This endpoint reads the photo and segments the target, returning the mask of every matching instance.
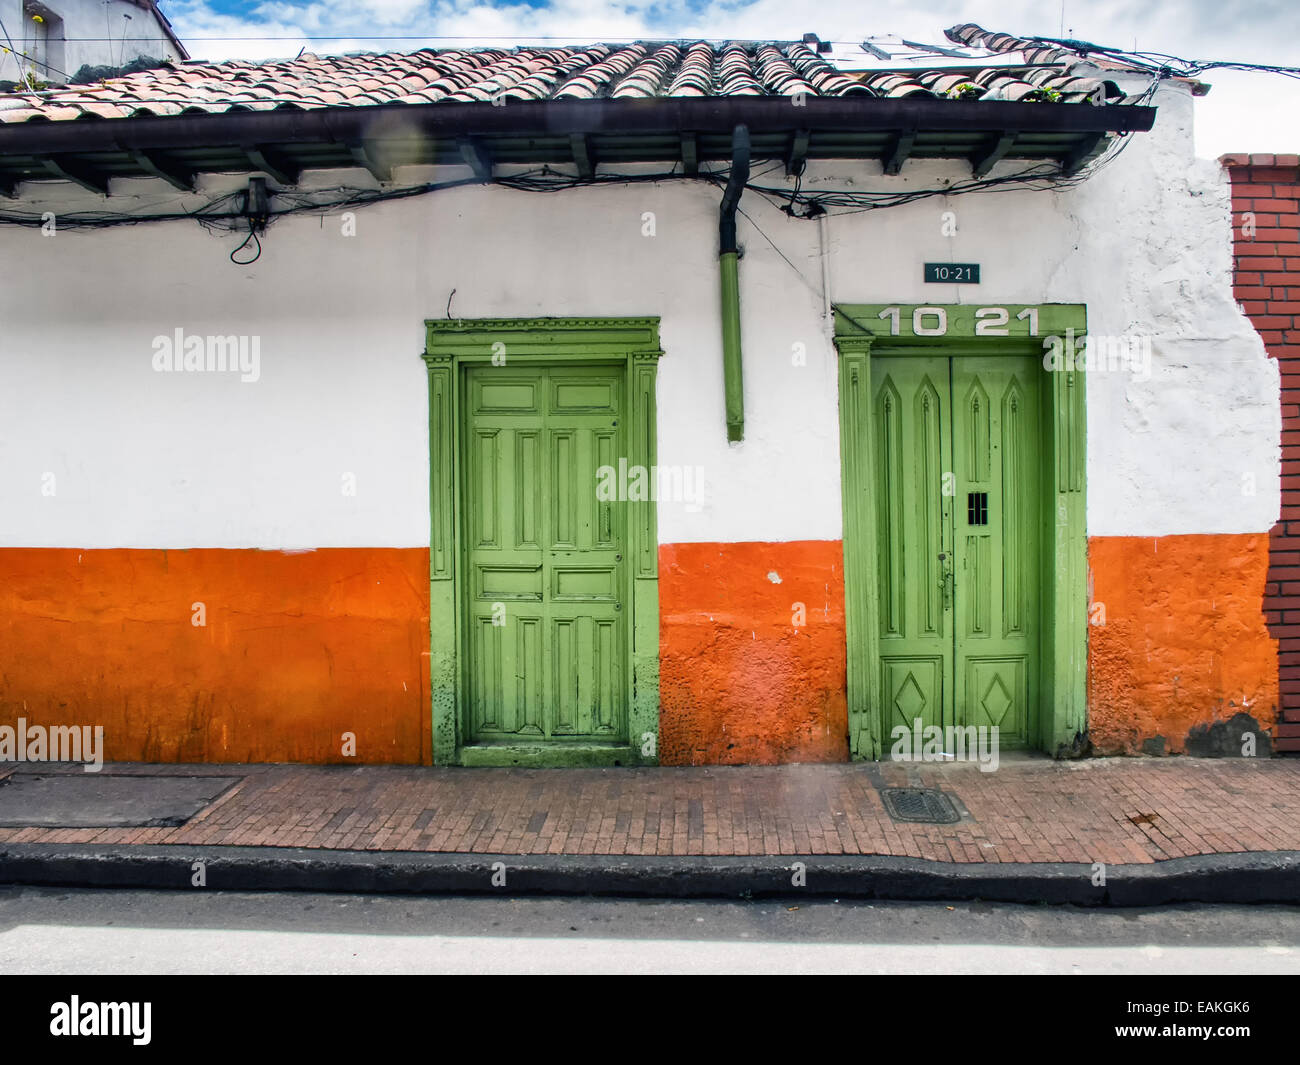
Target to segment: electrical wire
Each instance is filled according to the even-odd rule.
[[[1028,36],[1022,40],[1031,43],[1055,46],[1073,52],[1083,58],[1095,55],[1127,63],[1144,72],[1174,77],[1193,77],[1208,70],[1221,69],[1275,73],[1300,78],[1300,67],[1229,60],[1193,60],[1165,53],[1115,48],[1067,38]],[[185,36],[187,42],[219,43],[223,42],[308,41],[380,42],[385,41],[467,41],[507,42],[518,47],[528,47],[531,43],[548,41],[592,43],[592,34],[485,35],[481,34],[405,34],[383,35],[341,34],[328,35],[302,32],[295,34],[249,34],[229,36]],[[651,38],[641,35],[601,35],[600,43],[693,43],[699,41],[716,44],[749,43],[737,38],[713,37],[675,37]],[[69,42],[91,43],[118,42],[117,37],[64,37]],[[821,41],[832,46],[860,47],[861,40]],[[143,43],[168,43],[172,38],[161,36],[132,38]],[[992,57],[973,55],[968,57],[973,63]],[[845,57],[836,57],[836,61],[845,61]]]
[[[281,206],[269,212],[268,223],[280,217],[305,212],[326,212],[423,195],[449,189],[488,184],[525,192],[556,193],[583,187],[619,186],[695,179],[721,188],[731,168],[702,169],[697,176],[687,176],[678,169],[644,174],[597,174],[586,178],[558,171],[548,164],[536,169],[497,177],[486,183],[475,177],[380,190],[340,186],[304,192],[284,190],[273,194]],[[927,198],[1020,188],[1059,189],[1077,186],[1120,153],[1131,138],[1121,134],[1119,143],[1076,175],[1064,176],[1055,162],[1045,162],[1005,175],[960,181],[937,187],[890,191],[805,189],[801,178],[789,189],[749,181],[746,189],[779,205],[787,214],[805,219],[818,211],[839,208],[838,214],[900,206]],[[216,198],[196,210],[127,215],[110,212],[71,212],[60,215],[60,229],[100,228],[159,221],[194,220],[210,229],[242,230],[246,216],[241,208],[246,192],[240,190]],[[43,223],[39,212],[0,212],[0,224],[38,226]]]
[[[805,189],[801,175],[790,189],[761,184],[761,178],[783,167],[778,160],[751,176],[746,189],[777,205],[791,217],[810,218],[823,211],[845,214],[901,206],[929,198],[1019,189],[1071,189],[1113,162],[1132,140],[1131,134],[1119,134],[1104,153],[1075,175],[1064,175],[1055,163],[1045,161],[1006,175],[958,181],[937,187],[889,191]],[[267,225],[281,217],[306,212],[325,213],[468,186],[485,185],[477,176],[457,180],[426,183],[395,189],[361,189],[344,185],[310,191],[280,191],[273,195],[279,206],[268,213]],[[59,224],[62,229],[94,229],[151,222],[192,220],[212,231],[240,232],[247,222],[245,191],[241,190],[217,197],[195,210],[132,214],[93,211],[60,213]],[[525,192],[554,193],[582,187],[620,186],[679,180],[698,180],[721,188],[731,168],[701,169],[697,175],[687,175],[675,164],[670,171],[644,174],[596,174],[586,178],[556,170],[549,165],[492,179],[488,184]],[[45,222],[38,212],[0,211],[0,225],[37,227]],[[1132,100],[1138,106],[1155,95],[1158,78]],[[250,243],[247,236],[235,253]]]
[[[2,32],[7,43],[9,52],[15,56],[15,61],[19,71],[20,77],[22,76],[21,63],[18,59],[19,57],[45,69],[45,71],[53,73],[70,80],[71,75],[43,61],[34,59],[16,47],[9,33],[2,20],[0,20],[0,32]],[[44,91],[31,89],[24,92],[31,92]]]
[[[821,213],[849,214],[901,206],[929,198],[1024,189],[1070,189],[1112,164],[1133,139],[1130,133],[1114,135],[1107,150],[1076,175],[1064,175],[1054,163],[1042,162],[1009,174],[950,183],[941,187],[888,191],[804,189],[801,175],[790,189],[761,184],[757,181],[782,166],[779,160],[751,176],[746,188],[793,217],[811,218]],[[1142,106],[1153,97],[1160,83],[1168,78],[1190,78],[1211,68],[1269,72],[1300,78],[1300,68],[1222,60],[1199,61],[1157,52],[1118,49],[1066,38],[1030,37],[1024,40],[1072,51],[1085,60],[1095,56],[1127,65],[1132,73],[1147,73],[1152,81],[1140,94],[1126,98],[1125,105]],[[130,215],[102,212],[72,212],[60,216],[60,228],[99,228],[159,221],[193,220],[211,231],[238,232],[247,224],[245,240],[231,253],[231,261],[242,264],[256,262],[262,247],[251,219],[237,206],[243,191],[218,197],[196,210]],[[328,212],[482,183],[477,177],[457,181],[429,183],[398,189],[365,190],[342,186],[310,193],[284,191],[274,194],[281,207],[270,212],[266,222],[301,212]],[[583,187],[695,179],[721,186],[730,169],[703,170],[696,176],[685,175],[675,163],[671,171],[640,175],[594,175],[586,178],[560,173],[549,166],[495,179],[488,183],[520,191],[553,193]],[[517,46],[528,47],[516,36],[412,35],[368,36],[299,34],[201,38],[188,38],[197,41],[285,40],[428,41],[506,40]],[[0,211],[0,224],[27,226],[44,224],[39,214]],[[803,275],[744,210],[740,212],[802,279]],[[525,41],[581,41],[583,36],[538,35]],[[202,101],[210,105],[248,104],[246,98]],[[252,242],[257,253],[243,261],[236,256]],[[255,103],[301,102],[265,96]],[[15,56],[18,52],[1,20],[0,27]],[[642,41],[643,37],[610,37],[608,41]],[[718,44],[731,38],[689,38]],[[112,38],[66,38],[70,41],[93,42]],[[36,90],[36,95],[54,94],[67,89]],[[151,101],[133,100],[133,104],[146,105]]]
[[[777,254],[788,265],[810,290],[820,294],[820,289],[812,284],[805,274],[791,261],[773,240],[743,208],[737,207],[737,210],[767,242]]]
[[[515,43],[537,41],[570,41],[591,42],[594,36],[589,33],[567,35],[518,33],[509,35],[461,34],[407,34],[385,35],[343,34],[327,35],[302,32],[294,34],[211,36],[184,35],[184,41],[220,42],[225,41],[298,41],[302,40],[337,41],[400,41],[423,40],[458,41],[464,40],[485,41],[502,41]],[[667,43],[756,43],[756,39],[729,37],[657,37],[645,35],[610,35],[600,34],[600,42]],[[82,42],[102,42],[116,38],[86,37],[67,37],[63,40]],[[131,40],[152,41],[171,40],[166,37],[136,37]],[[821,41],[830,44],[859,45],[860,41]],[[809,43],[791,40],[778,43]]]
[[[250,95],[247,89],[243,95],[197,97],[191,101],[178,100],[175,95],[154,97],[132,95],[126,100],[106,94],[93,99],[126,107],[137,108],[159,105],[188,107],[194,104],[214,107],[247,108],[251,105],[258,105],[264,110],[268,104],[273,109],[282,105],[301,109],[305,95],[285,96],[268,93],[261,95]],[[48,97],[57,103],[59,97],[70,94],[100,93],[101,82],[106,84],[141,73],[147,74],[170,69],[164,65],[117,75],[91,82],[69,82],[43,89],[19,89],[13,95]],[[1016,72],[1029,72],[1042,68],[1060,69],[1058,64],[1035,64],[1004,68]],[[555,102],[554,98],[519,99],[503,103],[544,103]],[[595,97],[600,103],[613,97]]]
[[[229,254],[231,262],[241,266],[250,265],[260,259],[262,248],[253,222],[250,218],[248,226],[248,234],[244,241]],[[235,256],[247,246],[251,240],[255,246],[255,253],[250,259],[240,259]]]
[[[1058,190],[1073,188],[1111,165],[1134,138],[1128,132],[1113,136],[1107,150],[1074,175],[1064,175],[1056,164],[1044,161],[1008,174],[954,182],[938,187],[888,191],[804,189],[802,175],[796,177],[793,188],[774,187],[757,181],[783,166],[779,160],[752,175],[745,187],[792,217],[810,219],[822,213],[851,214],[906,205],[929,198],[1025,189]],[[247,195],[243,190],[215,198],[198,209],[129,215],[106,212],[71,212],[59,215],[61,229],[94,229],[150,222],[192,220],[214,232],[239,232],[247,225],[247,236],[230,254],[231,261],[244,266],[261,258],[261,244],[255,225],[242,207]],[[1027,38],[1032,41],[1067,48],[1086,58],[1094,54],[1140,66],[1152,79],[1142,92],[1126,99],[1125,105],[1142,106],[1151,100],[1162,81],[1216,68],[1266,71],[1300,77],[1300,69],[1223,61],[1199,62],[1159,53],[1125,51],[1067,39]],[[280,206],[267,214],[266,225],[281,217],[306,212],[324,213],[484,183],[476,177],[453,181],[427,183],[399,189],[370,190],[343,186],[309,192],[282,191],[273,195]],[[514,175],[497,177],[487,183],[519,191],[554,193],[580,187],[650,183],[675,180],[698,180],[721,187],[729,172],[728,166],[686,175],[675,163],[671,171],[636,175],[597,174],[585,178],[560,172],[548,165]],[[0,212],[0,225],[41,226],[45,220],[39,213]],[[814,287],[749,214],[739,211],[810,288]],[[236,257],[251,243],[256,250],[251,259]],[[399,37],[365,39],[465,39],[469,38]],[[0,31],[13,43],[1,22]]]
[[[1209,70],[1224,69],[1282,74],[1289,77],[1300,78],[1300,67],[1233,60],[1195,60],[1159,52],[1121,49],[1073,39],[1027,35],[1023,40],[1029,43],[1055,46],[1074,53],[1085,59],[1095,55],[1126,64],[1140,72],[1166,77],[1190,78]],[[400,42],[422,41],[451,42],[505,42],[525,49],[535,42],[564,42],[593,43],[591,34],[528,34],[496,35],[474,34],[403,34],[381,35],[347,34],[318,34],[302,32],[293,34],[247,34],[223,36],[186,36],[185,41],[210,43],[279,41],[300,42]],[[751,43],[734,37],[674,37],[652,38],[641,35],[601,35],[600,43],[689,43],[702,42],[714,44]],[[89,36],[64,38],[67,42],[120,44],[120,38]],[[862,41],[845,39],[818,42],[835,46],[860,47]],[[170,43],[172,39],[165,36],[152,37],[142,36],[131,40],[143,43]],[[994,57],[970,55],[971,63]],[[827,58],[827,62],[845,62],[846,56]]]
[[[100,229],[162,221],[194,221],[211,231],[243,231],[247,217],[244,210],[247,193],[241,189],[217,197],[197,209],[186,211],[167,211],[132,215],[93,211],[58,213],[59,229]],[[274,197],[288,205],[269,212],[268,223],[279,217],[307,212],[327,212],[427,194],[438,191],[483,183],[477,177],[423,184],[398,189],[375,190],[341,186],[318,189],[308,193],[287,191],[274,192]],[[39,227],[42,221],[39,213],[0,212],[0,224]],[[324,198],[317,198],[317,194],[325,194]]]
[[[1098,45],[1088,42],[1061,38],[1029,37],[1024,40],[1036,43],[1052,45],[1071,51],[1085,59],[1093,55],[1124,63],[1158,77],[1192,78],[1208,70],[1223,69],[1281,74],[1289,77],[1300,78],[1300,67],[1221,60],[1192,60],[1164,53],[1121,49]]]
[[[0,32],[2,32],[8,45],[10,53],[21,54],[15,47],[11,35],[4,24],[3,19],[0,19]]]

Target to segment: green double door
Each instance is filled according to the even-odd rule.
[[[892,730],[899,726],[997,726],[1002,747],[1031,746],[1035,734],[1039,659],[1040,547],[1039,387],[1042,365],[1032,357],[872,357],[877,562],[879,578],[879,670],[884,750],[890,750]]]
[[[466,371],[462,393],[464,473],[462,495],[465,549],[465,738],[470,743],[627,742],[628,622],[624,609],[626,586],[626,509],[617,498],[597,498],[599,468],[618,468],[623,446],[624,369],[620,366],[536,367],[480,366]]]

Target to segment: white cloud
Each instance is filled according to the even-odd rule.
[[[303,46],[313,51],[408,50],[427,44],[505,44],[559,37],[577,41],[677,37],[792,39],[812,31],[829,40],[856,42],[872,34],[895,33],[914,40],[944,43],[943,29],[964,21],[1019,35],[1065,36],[1121,48],[1137,47],[1195,58],[1280,63],[1297,61],[1284,53],[1300,35],[1300,7],[1291,0],[1254,0],[1248,5],[1207,0],[1134,4],[1129,0],[1098,0],[1043,3],[1026,0],[880,0],[865,10],[860,0],[823,0],[815,8],[793,9],[788,0],[758,0],[718,4],[680,0],[557,0],[545,7],[464,0],[343,0],[331,3],[272,0],[258,7],[256,19],[216,13],[210,0],[182,0],[167,5],[167,14],[196,59],[292,57]],[[1215,87],[1196,107],[1198,155],[1215,156],[1228,151],[1300,151],[1300,82],[1277,75],[1213,71],[1203,77]],[[383,41],[367,37],[412,37],[425,32],[430,38]],[[348,39],[309,41],[311,34]]]

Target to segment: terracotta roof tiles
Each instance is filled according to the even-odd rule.
[[[1030,64],[1050,64],[1039,69],[992,67],[963,72],[945,68],[843,72],[804,42],[646,42],[555,47],[421,49],[416,52],[323,56],[307,53],[293,60],[188,62],[131,74],[93,85],[71,85],[42,92],[0,96],[0,123],[73,120],[86,117],[110,120],[132,116],[288,108],[354,107],[401,103],[630,99],[660,97],[744,96],[901,97],[925,95],[951,99],[1079,101],[1095,91],[1098,81],[1070,76],[1073,54],[967,25],[947,31],[953,41],[994,53],[1022,52]]]

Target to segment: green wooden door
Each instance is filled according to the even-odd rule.
[[[1037,694],[1039,549],[1037,361],[1031,357],[874,357],[872,361],[874,446],[879,590],[880,700],[884,738],[897,726],[998,726],[1001,745],[1028,746],[1034,725],[1032,709]]]
[[[465,380],[465,509],[467,603],[467,742],[627,742],[628,643],[625,614],[625,506],[597,499],[598,468],[617,465],[624,452],[620,414],[623,404],[623,367],[484,367],[468,369]]]

